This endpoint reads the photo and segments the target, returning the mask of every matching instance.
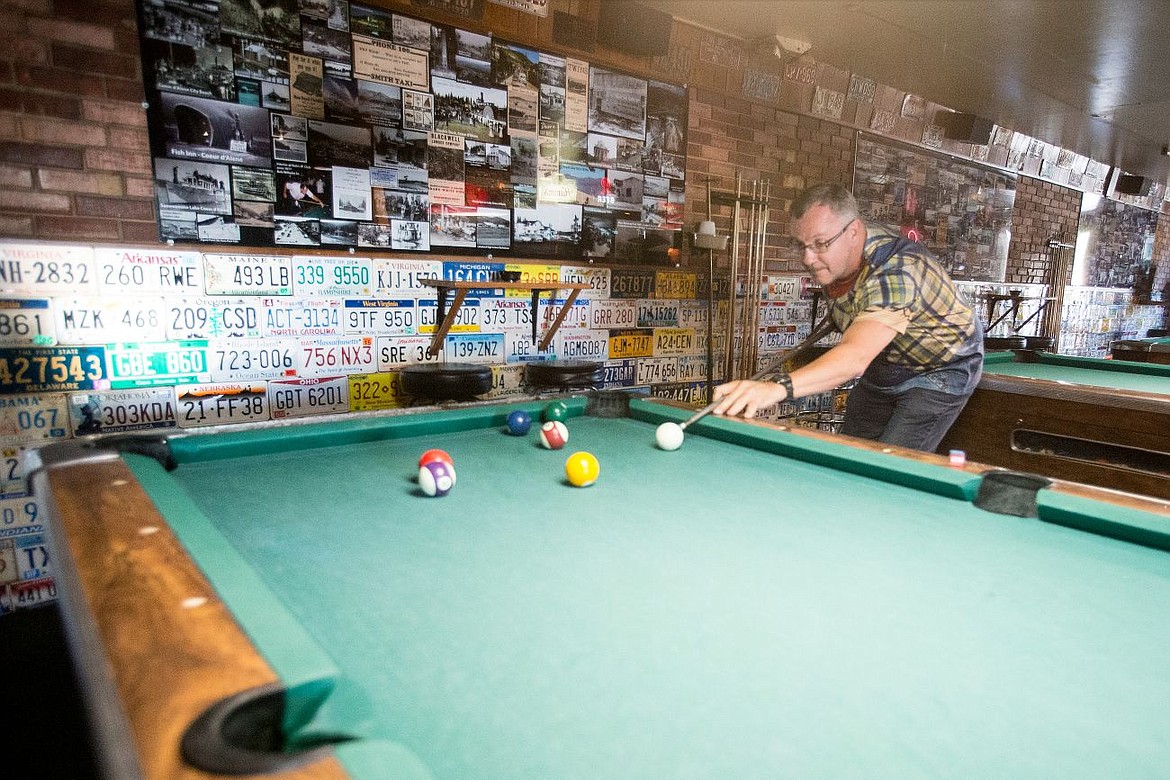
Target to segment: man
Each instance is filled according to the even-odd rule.
[[[716,387],[714,413],[752,417],[761,408],[789,399],[826,391],[859,377],[860,381],[849,394],[842,433],[925,451],[934,451],[966,403],[982,374],[982,327],[976,312],[961,298],[947,272],[929,251],[889,228],[862,222],[853,196],[841,185],[819,184],[801,193],[790,206],[793,240],[801,254],[801,262],[826,293],[831,320],[842,335],[840,343],[818,359],[772,382],[737,380]]]

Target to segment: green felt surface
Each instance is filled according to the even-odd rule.
[[[746,425],[710,418],[694,427],[677,453],[653,447],[654,414],[635,403],[635,419],[570,418],[570,442],[562,452],[541,449],[534,436],[509,437],[493,416],[424,414],[390,433],[351,443],[241,457],[192,458],[169,476],[232,547],[233,566],[243,559],[340,669],[339,696],[324,722],[362,721],[362,733],[406,751],[437,778],[952,776],[1157,776],[1169,765],[1170,554],[1051,523],[985,513],[968,502],[750,448],[791,446],[780,433],[748,434]],[[454,456],[459,483],[445,499],[423,498],[413,481],[418,454],[437,445]],[[601,478],[592,488],[572,488],[564,479],[563,462],[577,448],[592,451],[601,462]],[[361,742],[348,747],[357,777],[384,777]],[[1071,522],[1093,514],[1091,503],[1051,507]],[[831,446],[817,445],[806,458],[845,458]],[[889,472],[872,452],[855,468]],[[1156,524],[1142,513],[1113,520]],[[251,596],[225,593],[232,607]],[[953,473],[961,494],[970,476]]]
[[[1064,383],[1170,395],[1170,365],[1111,360],[1044,353],[1034,353],[1035,361],[1016,360],[1014,353],[989,353],[984,360],[984,373],[1038,379]]]

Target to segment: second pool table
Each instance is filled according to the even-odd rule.
[[[984,374],[973,396],[940,445],[940,450],[963,449],[968,457],[988,464],[1162,498],[1170,498],[1170,366],[1021,350],[986,354]]]
[[[1007,497],[1008,514],[986,510],[993,477],[942,458],[760,423],[709,417],[689,428],[681,450],[666,453],[653,446],[656,424],[686,419],[690,412],[651,400],[569,399],[569,446],[557,452],[504,431],[509,410],[541,411],[544,402],[480,405],[216,431],[155,440],[96,440],[44,451],[32,482],[48,506],[62,605],[110,776],[176,779],[239,771],[271,777],[439,778],[1155,776],[1170,766],[1170,622],[1170,504],[1059,484]],[[414,480],[419,453],[433,446],[449,450],[459,471],[455,489],[443,499],[422,496]],[[601,479],[586,489],[567,484],[562,463],[579,448],[600,459]],[[217,704],[258,689],[264,694],[242,708]]]

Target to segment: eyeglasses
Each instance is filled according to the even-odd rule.
[[[851,219],[833,236],[825,240],[818,240],[805,244],[794,238],[790,238],[791,244],[798,252],[799,254],[803,255],[805,251],[810,250],[817,254],[823,254],[836,242],[853,223],[855,219]]]

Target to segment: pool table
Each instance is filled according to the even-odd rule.
[[[986,354],[983,376],[971,399],[940,445],[940,451],[963,449],[969,458],[997,466],[1163,498],[1170,498],[1170,366],[1022,350]]]
[[[568,398],[568,447],[557,452],[505,431],[511,409],[540,413],[545,401],[485,404],[201,432],[168,438],[76,441],[41,450],[31,483],[47,504],[61,604],[105,768],[115,777],[190,778],[238,772],[282,778],[447,778],[965,776],[1153,776],[1170,766],[1170,621],[1170,503],[1031,478],[828,434],[711,416],[688,427],[682,449],[667,453],[653,444],[657,424],[687,419],[692,410],[617,393]],[[414,480],[421,451],[445,448],[457,464],[457,484],[446,497],[425,497]],[[578,448],[599,457],[601,478],[585,489],[567,483],[562,464]]]
[[[1165,336],[1140,339],[1121,340],[1111,343],[1111,357],[1120,360],[1154,363],[1166,365],[1170,363],[1170,338]]]

